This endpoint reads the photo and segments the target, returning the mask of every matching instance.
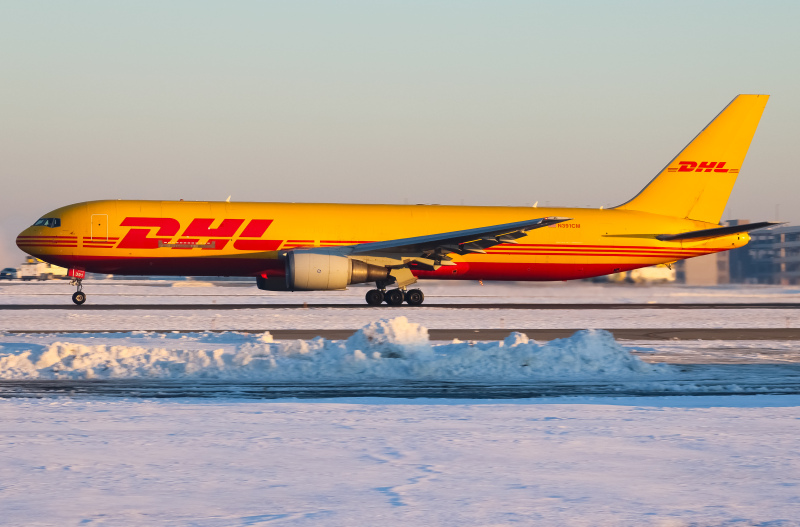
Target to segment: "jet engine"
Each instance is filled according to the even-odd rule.
[[[285,279],[276,277],[267,279],[260,277],[256,278],[259,289],[276,291],[325,290],[340,290],[351,284],[373,282],[381,280],[388,280],[390,270],[384,267],[365,263],[361,261],[323,251],[291,251],[286,255],[285,264]]]
[[[388,279],[389,269],[345,257],[324,252],[301,251],[288,253],[286,261],[286,285],[289,290],[340,290],[351,284],[371,282]]]

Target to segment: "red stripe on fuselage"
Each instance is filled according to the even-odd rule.
[[[488,254],[497,255],[506,255],[529,256],[545,255],[568,256],[598,257],[611,256],[621,256],[647,258],[672,258],[681,259],[693,256],[697,256],[708,253],[706,252],[689,255],[681,254],[659,253],[640,253],[598,252],[592,253],[572,252],[568,253],[564,252],[531,252],[529,253],[493,251]]]
[[[321,244],[342,245],[361,244],[370,243],[374,243],[371,241],[351,241],[343,240],[345,241],[339,240],[321,240],[320,242]]]
[[[641,245],[630,246],[626,245],[619,246],[615,245],[605,245],[583,244],[524,244],[521,243],[517,244],[503,244],[500,246],[521,247],[569,247],[592,248],[626,249],[640,249],[645,248],[659,250],[668,250],[672,248],[668,247],[660,247]]]
[[[617,264],[572,264],[550,263],[518,263],[476,262],[460,263],[455,266],[444,266],[435,271],[412,271],[420,279],[479,280],[514,281],[558,281],[580,279],[626,271],[650,265],[646,263],[621,265]]]
[[[644,252],[653,253],[666,253],[673,254],[682,253],[691,255],[700,254],[704,254],[707,250],[701,249],[661,248],[655,248],[644,246],[633,248],[618,248],[613,246],[592,248],[587,248],[584,246],[563,246],[519,247],[511,245],[500,245],[485,249],[488,251],[496,251],[500,250],[507,251],[523,252],[528,251],[555,251],[588,253],[613,251],[622,254],[631,253],[631,254]]]
[[[77,239],[77,236],[68,236],[46,235],[19,235],[16,239],[73,239]]]
[[[32,245],[18,244],[19,248],[25,247],[26,249],[47,248],[78,248],[77,244],[43,244],[38,244]],[[32,252],[32,250],[28,252]]]

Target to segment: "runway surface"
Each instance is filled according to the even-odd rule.
[[[414,309],[476,309],[541,310],[687,310],[712,309],[728,310],[743,309],[800,309],[800,303],[767,302],[769,303],[475,303],[425,304]],[[292,304],[225,303],[159,304],[87,304],[80,306],[69,303],[62,304],[0,304],[0,310],[67,310],[76,311],[169,310],[188,311],[208,310],[275,309],[362,309],[383,310],[389,313],[392,308],[386,305],[378,306],[371,306],[359,303],[355,304],[336,303]],[[401,307],[412,307],[405,304]]]
[[[744,340],[787,341],[800,340],[800,328],[611,328],[606,330],[611,332],[617,340],[663,341],[668,340],[721,340],[725,341]],[[507,329],[427,329],[431,340],[441,341],[462,340],[503,340],[512,332],[524,333],[531,339],[545,341],[572,336],[578,329],[539,329],[509,328]],[[276,340],[305,340],[320,337],[330,340],[344,340],[353,335],[356,330],[350,329],[278,329],[268,331]],[[11,334],[46,334],[81,333],[92,334],[115,333],[137,330],[78,330],[69,332],[58,330],[13,330],[4,332]],[[182,329],[180,330],[156,330],[151,333],[222,333],[228,330]],[[242,329],[233,331],[244,333],[264,333],[265,329]]]

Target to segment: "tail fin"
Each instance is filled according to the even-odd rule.
[[[738,95],[634,198],[615,208],[625,210],[634,210],[713,223],[719,222],[768,99],[769,95]]]

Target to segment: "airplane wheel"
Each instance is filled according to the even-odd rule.
[[[86,301],[86,297],[85,293],[81,292],[75,292],[72,296],[72,301],[77,305],[81,305]]]
[[[366,301],[368,305],[375,306],[379,306],[384,300],[384,293],[378,289],[369,290],[366,294]]]
[[[388,305],[395,306],[401,305],[404,301],[404,293],[399,289],[394,289],[389,291],[385,295],[385,301]]]
[[[408,304],[413,306],[417,306],[422,304],[424,300],[424,295],[422,291],[418,289],[413,289],[406,292],[405,296],[405,300]]]

